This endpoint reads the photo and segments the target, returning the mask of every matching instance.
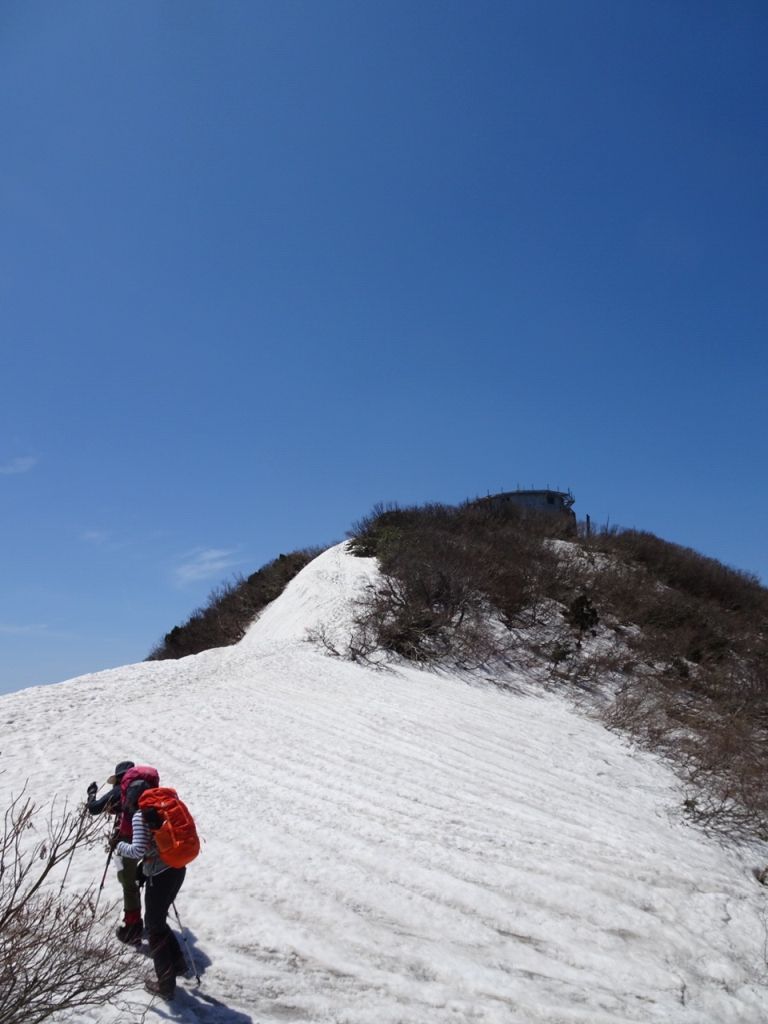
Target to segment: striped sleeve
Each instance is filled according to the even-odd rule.
[[[131,843],[121,842],[116,847],[116,852],[119,856],[138,860],[144,857],[149,848],[151,840],[150,833],[146,826],[141,812],[137,810],[132,819],[132,826],[133,834]]]

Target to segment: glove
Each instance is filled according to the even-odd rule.
[[[98,791],[98,785],[94,780],[87,788],[87,797],[89,801],[92,801],[95,797]]]
[[[107,841],[108,849],[113,853],[118,844],[121,840],[117,832],[113,832],[109,837]]]

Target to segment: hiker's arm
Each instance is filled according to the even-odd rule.
[[[110,812],[114,810],[119,803],[120,795],[119,787],[114,787],[99,799],[91,798],[87,800],[86,807],[90,814],[95,815],[106,811]]]
[[[146,826],[140,811],[132,817],[132,827],[133,831],[132,842],[119,842],[114,850],[118,856],[138,860],[144,857],[149,848],[151,839],[149,831]]]

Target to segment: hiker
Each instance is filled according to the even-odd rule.
[[[105,795],[97,799],[98,786],[95,781],[88,786],[86,807],[90,814],[108,813],[117,816],[113,835],[130,842],[132,836],[131,821],[123,812],[122,782],[127,773],[136,767],[133,761],[126,760],[116,763],[114,774],[107,779],[107,784],[112,787]],[[136,945],[140,943],[143,931],[140,888],[137,874],[138,860],[123,857],[117,876],[122,887],[124,919],[123,924],[116,929],[117,939],[127,944]]]
[[[170,867],[160,858],[152,829],[160,828],[161,822],[154,809],[139,810],[139,800],[143,793],[156,787],[141,778],[129,784],[125,797],[125,810],[132,815],[132,840],[128,842],[115,838],[113,847],[118,856],[141,862],[141,872],[146,881],[145,896],[145,921],[156,977],[146,979],[145,990],[169,1000],[175,995],[176,977],[186,973],[185,959],[177,939],[167,922],[167,916],[185,878],[186,867]]]

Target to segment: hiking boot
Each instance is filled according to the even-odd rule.
[[[143,933],[143,925],[141,921],[134,924],[125,924],[118,927],[115,933],[119,941],[137,948],[141,945]]]
[[[175,978],[161,981],[154,976],[150,975],[145,981],[144,986],[145,990],[151,994],[167,1000],[173,999],[176,989]]]
[[[183,958],[174,962],[174,973],[175,977],[183,977],[187,975],[188,968],[185,960]]]

